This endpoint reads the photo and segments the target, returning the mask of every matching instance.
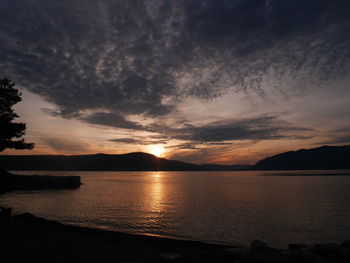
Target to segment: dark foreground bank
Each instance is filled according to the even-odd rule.
[[[270,248],[260,241],[253,241],[250,248],[236,247],[162,238],[121,233],[67,225],[26,214],[11,216],[10,210],[3,209],[0,213],[0,240],[1,262],[350,262],[350,242],[346,241],[342,244],[321,244],[309,246],[297,245],[290,245],[290,249],[282,250]]]

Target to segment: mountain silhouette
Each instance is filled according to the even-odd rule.
[[[264,159],[256,163],[252,168],[254,170],[293,170],[330,169],[350,169],[350,145],[343,146],[324,146],[316,148],[308,149],[302,149],[295,151],[291,151],[275,155]]]
[[[259,161],[254,166],[244,165],[229,165],[207,164],[200,165],[157,157],[151,154],[139,152],[115,155],[111,154],[75,155],[68,156],[60,155],[0,155],[0,166],[7,170],[33,170],[90,171],[228,171],[251,170],[291,170],[332,169],[350,169],[350,145],[344,146],[326,146],[310,149],[303,149],[295,151],[290,151],[272,156]]]
[[[159,158],[151,154],[139,152],[124,154],[117,155],[105,154],[83,155],[74,155],[70,156],[58,155],[4,155],[0,156],[0,165],[7,170],[58,170],[105,171],[198,171],[221,170],[238,170],[248,167],[237,165],[230,166],[220,165],[198,165],[190,163],[172,160],[168,160],[164,158]]]

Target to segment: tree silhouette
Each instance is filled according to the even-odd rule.
[[[25,123],[16,123],[12,122],[14,119],[19,117],[12,108],[15,104],[21,101],[21,94],[18,90],[14,88],[15,83],[5,77],[0,80],[0,152],[8,148],[11,149],[33,149],[35,143],[26,143],[23,138],[20,138],[25,135],[26,125]]]

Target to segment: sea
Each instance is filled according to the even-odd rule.
[[[340,242],[350,239],[350,171],[247,171],[173,172],[166,171],[148,172],[60,171],[22,171],[14,172],[19,174],[58,175],[74,175],[81,176],[82,185],[79,189],[65,190],[24,191],[10,192],[0,196],[0,206],[12,207],[15,213],[29,212],[37,216],[70,224],[123,232],[193,240],[214,243],[248,246],[252,240],[259,239],[271,246],[285,248],[290,243],[311,244],[333,242]]]

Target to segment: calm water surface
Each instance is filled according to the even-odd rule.
[[[205,241],[246,245],[255,239],[261,239],[274,246],[284,247],[289,243],[339,242],[350,238],[350,176],[320,176],[314,171],[311,176],[279,176],[280,172],[269,172],[270,176],[264,176],[268,172],[75,172],[17,172],[23,174],[80,175],[83,183],[79,190],[37,191],[31,192],[21,191],[0,195],[0,205],[13,207],[16,212],[29,212],[42,217],[68,223],[133,233],[157,235]],[[295,174],[295,172],[284,172],[284,174]]]

